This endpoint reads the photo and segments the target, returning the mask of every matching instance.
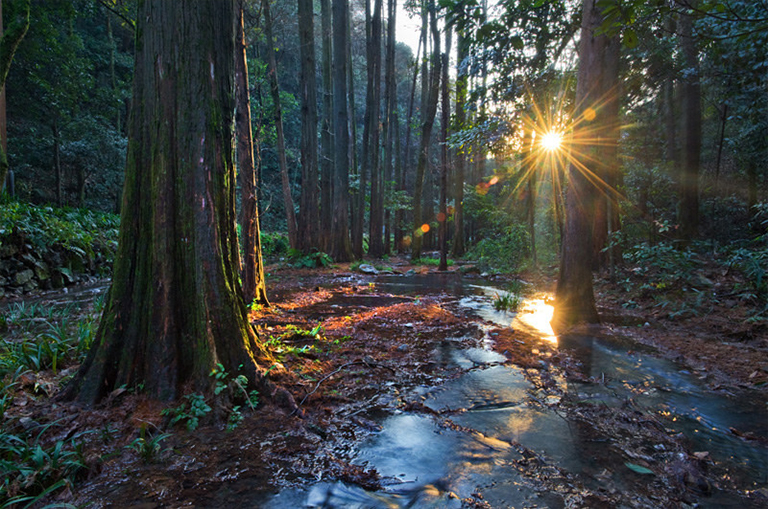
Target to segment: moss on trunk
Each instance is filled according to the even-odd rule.
[[[171,2],[148,0],[139,4],[134,92],[118,254],[115,262],[113,282],[94,346],[66,394],[88,404],[97,402],[117,387],[141,387],[151,396],[170,401],[188,390],[205,391],[211,387],[210,371],[219,362],[228,372],[245,374],[254,383],[262,381],[258,361],[270,359],[249,323],[238,281],[238,257],[235,227],[233,151],[235,0],[204,0]]]

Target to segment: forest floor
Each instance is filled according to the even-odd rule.
[[[424,296],[395,296],[377,289],[374,276],[351,271],[345,263],[329,269],[300,269],[271,266],[267,277],[272,307],[254,310],[251,317],[263,340],[269,341],[278,362],[270,371],[271,379],[291,392],[300,410],[292,412],[266,399],[232,431],[225,431],[225,423],[204,419],[195,431],[170,426],[162,404],[130,391],[117,391],[100,406],[91,410],[56,400],[55,394],[62,378],[72,374],[74,368],[23,375],[6,413],[7,431],[25,430],[45,444],[78,439],[84,464],[76,483],[57,490],[45,501],[91,507],[269,507],[270,496],[284,488],[308,486],[319,481],[338,481],[375,491],[390,484],[374,468],[354,463],[353,446],[382,428],[371,416],[381,412],[409,412],[431,416],[447,428],[455,428],[450,415],[434,411],[413,394],[414,387],[432,387],[461,374],[463,368],[434,360],[435,343],[450,338],[467,348],[481,346],[485,337],[493,337],[493,348],[507,357],[507,364],[519,366],[545,399],[552,396],[553,405],[587,435],[653,475],[638,475],[620,489],[612,484],[606,467],[603,487],[587,486],[578,478],[526,449],[515,466],[535,489],[547,494],[540,504],[552,507],[691,507],[716,492],[738,495],[740,507],[764,507],[768,500],[768,486],[750,491],[710,459],[705,451],[690,450],[681,436],[666,429],[655,415],[631,405],[612,407],[582,404],[567,395],[561,381],[589,379],[569,352],[531,332],[508,327],[479,327],[480,320],[458,305],[454,294],[439,292]],[[671,317],[651,300],[634,299],[630,310],[620,285],[598,278],[595,291],[604,323],[590,332],[617,334],[654,347],[657,355],[679,362],[717,392],[749,391],[768,402],[768,334],[765,321],[749,320],[750,309],[730,299],[693,316]],[[542,293],[553,290],[552,278],[531,274],[519,275]],[[461,507],[491,507],[480,489],[462,498]],[[388,261],[396,272],[434,273],[434,268],[411,266],[401,260]],[[743,440],[766,444],[768,438],[732,429]],[[710,274],[716,286],[727,274]],[[436,494],[456,500],[454,493]],[[500,285],[511,278],[496,276]]]

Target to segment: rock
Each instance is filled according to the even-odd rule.
[[[18,253],[18,247],[14,244],[3,244],[0,248],[0,257],[4,258],[8,258],[12,257]]]
[[[38,288],[38,282],[34,278],[25,283],[23,287],[23,292],[28,293]]]
[[[26,269],[15,274],[14,280],[14,284],[17,286],[23,286],[32,280],[34,276],[34,272],[30,269]]]
[[[398,351],[403,352],[407,352],[409,349],[409,345],[404,343],[404,344],[399,345],[397,348]]]
[[[411,276],[416,274],[416,271],[413,269],[409,269],[405,274],[405,276]]]
[[[369,264],[361,264],[358,268],[359,271],[368,274],[378,274],[379,271],[373,266]]]
[[[35,274],[38,280],[44,281],[50,279],[50,271],[48,265],[43,261],[38,261],[35,263],[34,270]]]
[[[26,253],[20,256],[21,259],[25,264],[27,267],[32,268],[37,264],[38,260],[33,255],[29,253]]]

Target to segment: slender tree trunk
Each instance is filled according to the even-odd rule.
[[[448,247],[448,220],[447,199],[450,164],[448,144],[448,128],[450,121],[450,99],[448,87],[449,75],[449,56],[451,49],[451,42],[452,32],[450,27],[446,27],[445,34],[445,49],[442,55],[441,118],[441,166],[438,222],[439,226],[438,239],[440,254],[440,259],[438,270],[447,271],[448,267],[447,261]]]
[[[334,112],[333,117],[335,142],[334,167],[332,187],[332,196],[333,212],[330,250],[330,255],[335,261],[342,262],[351,261],[352,253],[349,231],[349,145],[350,141],[347,99],[347,40],[348,34],[346,29],[348,21],[349,7],[348,0],[333,0],[332,4],[333,24],[334,28],[333,33],[333,102]]]
[[[56,200],[59,207],[64,207],[64,181],[63,168],[61,163],[60,148],[60,131],[57,117],[54,114],[52,126],[53,142],[53,159],[54,171],[56,178]]]
[[[553,323],[556,328],[565,328],[579,322],[595,323],[599,321],[595,303],[591,268],[592,248],[592,219],[594,211],[595,187],[586,174],[593,170],[588,167],[595,159],[597,148],[590,140],[589,133],[601,128],[602,114],[596,106],[600,98],[595,92],[601,66],[599,49],[603,46],[602,36],[596,34],[603,18],[594,0],[584,0],[576,95],[578,126],[573,132],[574,140],[580,148],[581,155],[573,154],[578,158],[569,164],[567,175],[566,215]]]
[[[4,188],[9,169],[7,157],[7,137],[5,103],[5,84],[14,55],[17,48],[29,28],[30,0],[17,0],[14,5],[14,11],[15,15],[8,25],[7,29],[3,29],[2,7],[0,6],[0,44],[0,99],[1,103],[0,116],[0,192]]]
[[[354,73],[352,57],[351,22],[351,15],[347,20],[347,46],[346,50],[347,60],[347,81],[350,134],[350,141],[349,145],[351,172],[358,180],[357,190],[352,190],[350,195],[352,208],[351,225],[352,248],[354,257],[361,260],[364,254],[363,237],[366,202],[367,175],[359,163],[357,145],[357,124]]]
[[[133,98],[119,244],[112,284],[93,347],[65,394],[87,404],[94,404],[119,387],[141,388],[147,395],[170,401],[187,392],[212,391],[214,382],[209,373],[219,362],[229,374],[243,374],[264,393],[270,387],[256,361],[273,362],[248,321],[238,282],[234,195],[233,134],[235,103],[234,68],[236,13],[236,0],[197,0],[193,2],[144,1],[139,4]]]
[[[686,66],[690,71],[682,86],[683,114],[683,164],[681,169],[678,211],[679,235],[681,240],[686,243],[698,235],[699,221],[699,180],[702,127],[701,122],[701,90],[697,43],[693,31],[693,13],[682,13],[681,18],[681,44]]]
[[[301,94],[302,128],[301,150],[302,180],[299,219],[299,241],[302,251],[307,252],[319,247],[318,235],[319,229],[318,186],[318,151],[317,128],[318,117],[317,106],[317,88],[315,62],[314,21],[313,0],[298,0],[299,37],[301,60],[300,88]]]
[[[429,141],[431,137],[439,96],[439,88],[441,72],[440,37],[437,25],[436,9],[434,0],[429,0],[428,11],[433,42],[431,72],[430,70],[428,97],[426,103],[421,105],[425,112],[422,128],[422,135],[418,160],[414,196],[414,215],[412,248],[411,255],[412,259],[417,259],[421,257],[423,233],[422,201],[424,189],[425,174],[428,166],[429,146]]]
[[[273,117],[276,130],[278,159],[281,177],[281,184],[287,224],[289,243],[292,249],[299,249],[297,224],[291,190],[290,180],[286,154],[285,140],[280,99],[280,92],[277,74],[277,65],[274,47],[275,43],[270,6],[270,0],[262,0],[262,7],[264,18],[264,26],[267,42],[266,46],[268,59],[268,71],[270,87],[274,110]]]
[[[403,157],[404,165],[401,165],[399,178],[397,180],[397,190],[402,193],[406,190],[406,184],[407,176],[405,168],[411,168],[411,138],[416,88],[417,80],[420,68],[419,63],[422,47],[426,47],[426,30],[422,30],[422,32],[413,66],[414,68],[406,124],[405,145]],[[406,247],[402,228],[406,226],[406,218],[403,210],[397,209],[395,217],[396,228],[395,233],[395,243],[396,249],[400,252],[404,252]],[[412,238],[413,233],[407,237]]]
[[[373,13],[369,16],[370,22],[369,37],[367,42],[368,68],[368,87],[366,113],[368,135],[365,165],[371,177],[370,211],[369,254],[375,258],[379,258],[384,254],[383,243],[383,213],[381,159],[380,155],[381,123],[380,113],[381,105],[381,65],[382,31],[381,21],[382,13],[382,0],[374,0]],[[370,0],[367,0],[367,7],[370,11]]]
[[[391,208],[384,199],[391,196],[393,173],[396,157],[394,140],[397,136],[398,123],[397,118],[397,97],[395,69],[396,23],[397,0],[388,0],[388,11],[387,34],[385,71],[386,81],[385,95],[384,144],[382,206],[384,210],[384,254],[391,252],[392,219]]]
[[[255,302],[262,305],[269,305],[266,289],[261,250],[258,201],[255,170],[254,147],[251,120],[250,98],[246,49],[246,42],[244,38],[243,0],[238,1],[238,23],[236,35],[235,60],[236,112],[235,118],[237,141],[238,173],[241,195],[241,231],[243,250],[241,269],[242,289],[245,304]]]
[[[456,150],[455,163],[455,170],[453,182],[454,208],[454,231],[452,253],[453,257],[463,257],[465,250],[464,212],[463,210],[464,184],[467,158],[465,147],[461,146]],[[469,53],[468,42],[464,35],[463,30],[458,30],[457,35],[457,70],[455,108],[455,120],[454,131],[460,131],[466,127],[466,113],[465,109],[467,97],[467,60]]]
[[[332,186],[332,177],[335,164],[334,159],[333,120],[333,102],[332,61],[332,12],[330,0],[320,0],[321,10],[321,33],[322,69],[323,113],[321,121],[321,143],[322,153],[320,163],[320,206],[321,244],[324,252],[330,251],[331,228],[333,215]]]

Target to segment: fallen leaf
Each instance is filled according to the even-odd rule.
[[[625,462],[625,466],[626,466],[630,469],[636,473],[645,475],[649,474],[653,474],[655,473],[651,470],[647,468],[633,463],[627,462]]]

